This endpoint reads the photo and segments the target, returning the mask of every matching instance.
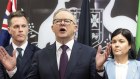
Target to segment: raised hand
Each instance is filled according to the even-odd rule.
[[[12,56],[9,55],[5,49],[1,46],[0,47],[0,60],[3,65],[6,69],[6,70],[10,71],[14,69],[16,66],[16,50],[14,50]]]
[[[106,50],[105,48],[104,52],[102,52],[102,46],[100,45],[99,44],[96,56],[96,69],[99,70],[103,70],[104,65],[103,67],[103,65],[107,59],[110,54],[111,48],[111,44],[108,43],[106,46]]]

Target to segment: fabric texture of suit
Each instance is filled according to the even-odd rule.
[[[140,61],[134,60],[129,60],[128,66],[128,70],[126,79],[140,79]],[[108,79],[116,79],[115,72],[116,72],[115,69],[115,64],[113,59],[110,60],[105,63],[105,67],[108,77]]]
[[[65,76],[65,79],[106,79],[101,77],[97,74],[97,73],[95,69],[96,68],[95,66],[95,62],[96,50],[94,48],[78,43],[75,41],[73,46],[69,62],[68,63]],[[56,54],[56,43],[55,43],[52,45],[48,46],[45,48],[41,50],[36,53],[34,59],[33,57],[33,61],[31,71],[26,79],[60,79],[59,74],[57,63]],[[105,78],[105,75],[104,76]]]
[[[24,78],[28,75],[31,65],[32,59],[34,55],[35,52],[39,50],[39,48],[35,46],[30,44],[29,42],[24,52],[24,54],[22,60],[22,65],[19,71],[18,69],[15,74],[14,74],[12,78],[9,78],[9,74],[8,76],[6,69],[2,66],[4,65],[0,64],[0,79],[26,79]],[[5,48],[8,53],[12,56],[13,48],[12,44],[10,45]]]

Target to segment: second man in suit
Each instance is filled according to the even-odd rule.
[[[0,47],[0,62],[1,60],[0,69],[0,79],[26,79],[24,78],[28,75],[30,67],[31,67],[31,62],[35,52],[39,50],[39,48],[33,45],[32,45],[27,41],[28,37],[28,33],[29,29],[28,24],[28,20],[24,12],[20,11],[15,12],[11,13],[8,19],[8,23],[9,27],[8,30],[10,35],[11,33],[12,43],[4,49],[3,47]]]

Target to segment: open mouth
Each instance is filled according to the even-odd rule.
[[[65,32],[67,30],[63,28],[60,29],[61,32]]]

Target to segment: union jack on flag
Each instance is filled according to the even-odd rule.
[[[2,29],[1,27],[0,34],[0,46],[1,46],[5,47],[9,45],[10,38],[10,34],[8,32],[8,24],[7,20],[9,15],[10,15],[11,12],[15,12],[16,10],[16,5],[17,1],[15,0],[9,0],[7,6],[4,17],[3,18]]]

